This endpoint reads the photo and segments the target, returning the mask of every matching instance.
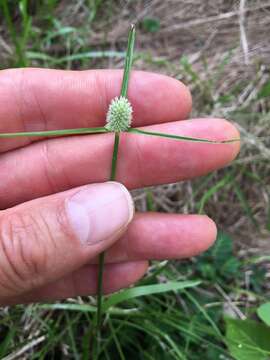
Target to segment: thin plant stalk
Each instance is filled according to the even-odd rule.
[[[121,89],[121,97],[127,97],[128,86],[132,64],[133,59],[133,55],[135,40],[135,26],[131,25],[128,38],[127,51],[125,61],[124,71]],[[104,266],[105,252],[102,252],[99,257],[98,274],[97,304],[97,319],[96,323],[97,335],[98,338],[97,341],[100,342],[100,336],[102,317],[102,311],[103,289],[103,278]],[[118,158],[118,153],[120,138],[120,132],[115,132],[113,152],[112,159],[110,180],[114,181],[116,177],[117,162]]]
[[[100,331],[101,326],[102,308],[102,303],[103,291],[102,287],[103,279],[104,266],[105,252],[103,252],[99,255],[98,270],[98,276],[97,297],[97,319],[96,324],[98,336]],[[110,181],[114,181],[116,177],[116,171],[118,155],[119,142],[120,138],[119,132],[115,133],[114,144],[112,160],[111,169]]]

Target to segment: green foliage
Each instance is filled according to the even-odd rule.
[[[231,279],[237,275],[239,270],[240,264],[239,260],[235,256],[233,252],[233,243],[231,237],[227,234],[220,231],[218,234],[215,244],[206,252],[202,255],[199,258],[197,265],[198,270],[204,278],[214,280],[217,278],[226,279]]]
[[[142,23],[142,28],[146,31],[152,33],[158,32],[160,29],[160,23],[159,19],[147,17],[146,17],[142,20],[141,25]]]
[[[265,282],[267,270],[266,269],[264,266],[259,266],[255,264],[252,264],[250,267],[250,271],[252,272],[252,276],[250,280],[250,286],[253,291],[258,294],[260,294],[264,292]]]
[[[258,323],[250,320],[246,320],[226,319],[226,340],[230,351],[233,357],[237,360],[268,360],[270,356],[270,328],[263,324]]]
[[[269,97],[270,95],[270,81],[269,81],[265,83],[262,87],[258,93],[257,98],[260,99],[267,97]]]
[[[196,286],[201,283],[198,281],[184,281],[182,282],[168,282],[163,284],[159,284],[143,286],[137,286],[133,288],[124,290],[118,293],[111,295],[108,300],[104,302],[104,312],[111,307],[117,305],[122,302],[128,300],[143,296],[152,295],[161,293],[165,293],[169,291],[175,291]]]
[[[32,27],[32,19],[28,12],[28,0],[20,0],[18,3],[18,8],[21,19],[21,26],[20,30],[16,29],[15,24],[14,24],[10,10],[10,5],[8,1],[4,0],[0,0],[0,8],[3,12],[10,35],[11,38],[16,51],[14,62],[14,66],[23,67],[28,65],[28,61],[26,55],[26,46],[31,35]]]
[[[270,302],[263,304],[257,309],[257,313],[259,317],[266,325],[270,326]]]

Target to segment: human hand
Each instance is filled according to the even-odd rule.
[[[97,254],[107,249],[103,284],[105,292],[112,292],[129,285],[144,275],[150,259],[183,258],[193,256],[207,249],[213,242],[216,236],[216,226],[207,216],[152,213],[134,214],[131,196],[124,186],[115,182],[106,182],[109,177],[113,143],[113,133],[55,138],[22,138],[0,139],[0,165],[1,171],[0,202],[2,210],[0,216],[0,305],[58,299],[80,295],[95,294],[97,284]],[[15,69],[0,71],[0,132],[30,131],[103,126],[110,100],[120,93],[122,71],[111,71],[107,70],[78,72],[38,69]],[[239,151],[239,143],[217,145],[181,142],[168,139],[122,133],[116,179],[130,189],[179,181],[202,175],[221,167],[233,160]],[[156,131],[217,140],[223,140],[238,137],[238,131],[227,121],[220,119],[199,119],[185,120],[191,109],[191,97],[186,87],[178,81],[161,75],[133,71],[130,77],[129,98],[134,110],[133,126],[145,126]]]

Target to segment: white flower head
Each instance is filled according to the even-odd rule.
[[[113,99],[110,104],[107,114],[106,119],[107,124],[106,124],[105,128],[110,131],[118,132],[125,131],[131,126],[132,118],[132,111],[133,113],[132,107],[130,103],[127,98],[121,96]]]

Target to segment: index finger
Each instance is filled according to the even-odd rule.
[[[122,70],[105,70],[71,71],[31,68],[24,69],[13,69],[0,71],[0,132],[36,131],[88,127],[104,126],[108,106],[112,98],[119,96],[123,74]],[[191,96],[186,86],[179,81],[167,76],[134,70],[131,74],[128,96],[133,107],[134,113],[133,126],[140,126],[179,120],[186,118],[191,109]],[[0,146],[0,151],[5,151],[29,144],[34,138],[24,138],[2,139]]]

